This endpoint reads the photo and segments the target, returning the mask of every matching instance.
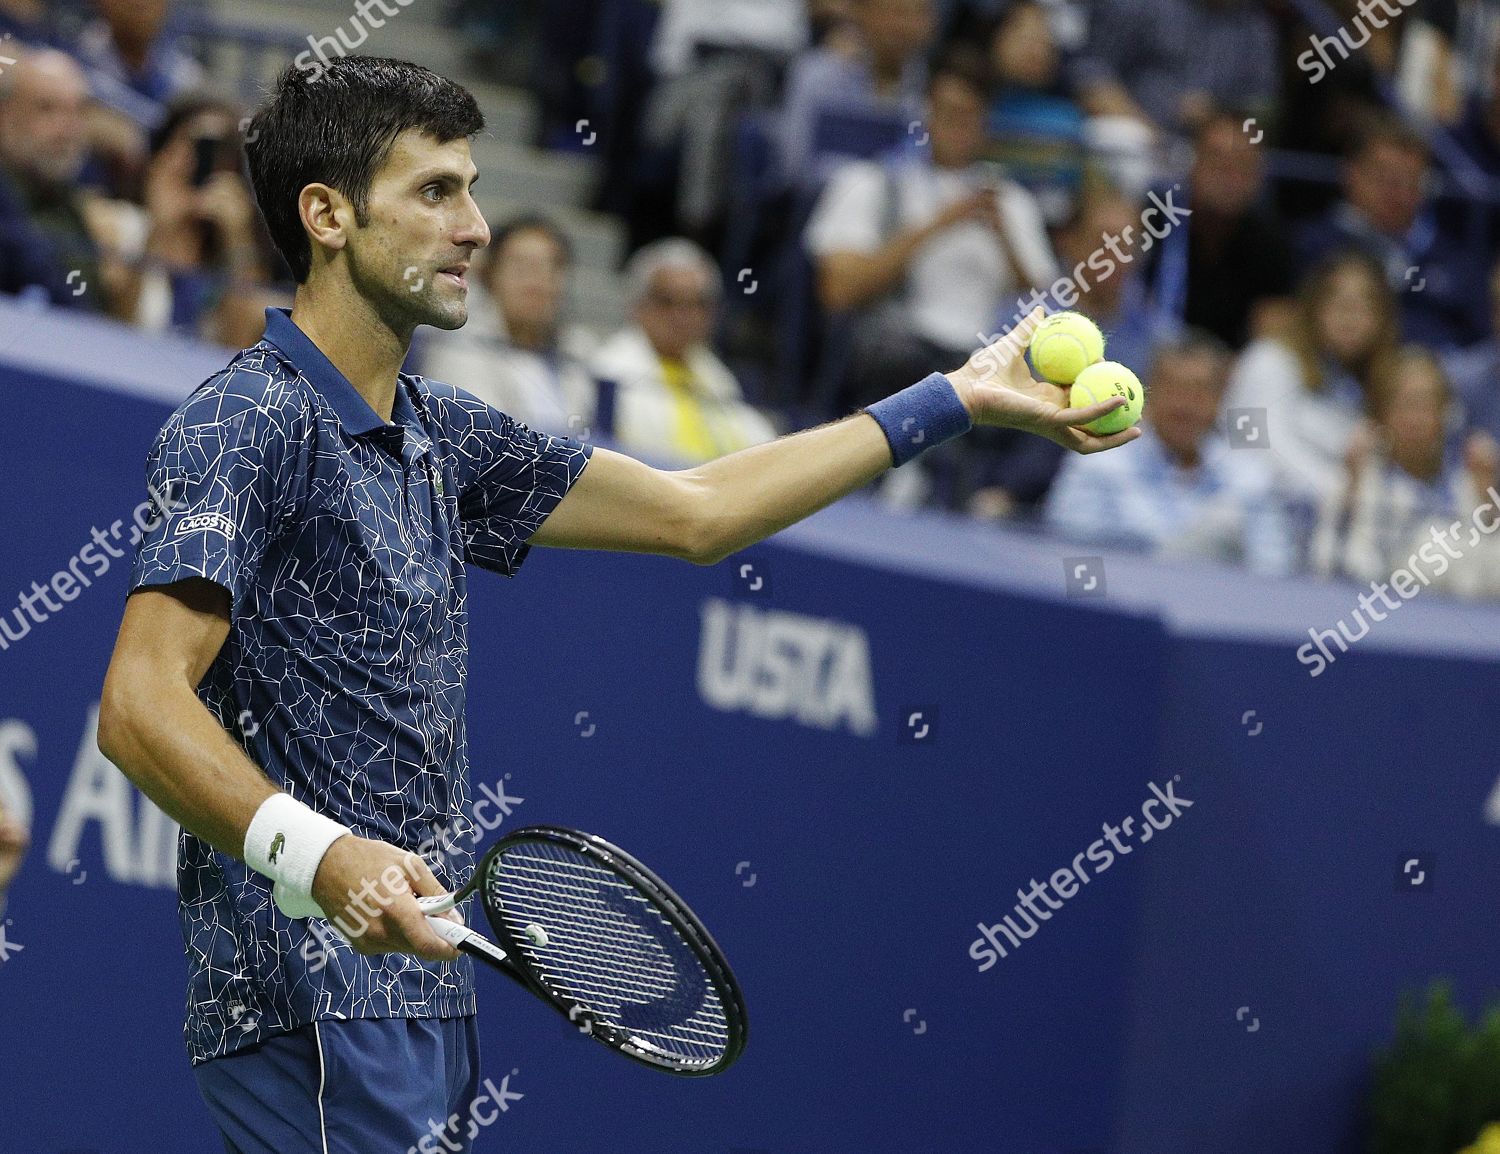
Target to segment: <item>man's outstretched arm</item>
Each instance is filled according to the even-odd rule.
[[[688,470],[664,471],[599,448],[573,487],[530,540],[536,545],[656,553],[710,565],[765,538],[866,485],[894,465],[901,438],[918,448],[928,436],[921,417],[884,425],[865,410],[840,420],[733,453]],[[1080,427],[1125,403],[1117,398],[1089,408],[1068,409],[1066,389],[1032,379],[1023,358],[1030,334],[1043,314],[1038,309],[1002,340],[978,352],[961,368],[946,375],[968,422],[1027,430],[1085,454],[1125,445],[1140,434],[1134,428],[1108,436],[1091,435]],[[952,412],[939,414],[951,424]]]

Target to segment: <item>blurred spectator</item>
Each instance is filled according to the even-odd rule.
[[[594,383],[587,365],[595,343],[586,330],[560,322],[567,300],[572,254],[568,239],[554,223],[542,216],[521,216],[495,229],[483,268],[483,284],[470,288],[468,322],[455,332],[432,335],[423,362],[424,375],[454,384],[535,429],[578,437],[581,421],[594,410]]]
[[[1141,204],[1104,181],[1094,181],[1086,190],[1077,220],[1061,234],[1060,243],[1072,271],[1071,282],[1082,295],[1076,306],[1090,316],[1106,334],[1108,358],[1138,369],[1151,363],[1156,343],[1177,336],[1182,323],[1155,305],[1148,291],[1140,258],[1152,245],[1144,230]],[[1058,307],[1075,307],[1065,301],[1055,302]]]
[[[1172,262],[1164,245],[1152,270],[1159,295],[1183,299],[1183,318],[1190,325],[1207,330],[1237,350],[1253,337],[1272,332],[1285,322],[1296,280],[1289,236],[1281,222],[1258,204],[1264,187],[1263,151],[1247,138],[1240,115],[1220,112],[1207,119],[1197,132],[1188,183],[1191,217],[1184,236],[1171,243],[1187,243],[1185,268]],[[1185,283],[1173,291],[1168,282],[1185,273]]]
[[[854,22],[831,33],[825,45],[800,57],[792,66],[787,81],[781,128],[781,171],[787,183],[819,178],[820,168],[814,138],[820,115],[830,112],[881,114],[917,120],[920,116],[925,76],[925,56],[934,32],[934,0],[851,0]]]
[[[984,91],[982,73],[973,61],[950,57],[932,75],[924,124],[930,136],[930,153],[906,154],[881,162],[852,162],[839,169],[823,192],[806,231],[806,245],[815,262],[821,305],[830,312],[858,310],[843,400],[856,407],[887,395],[934,371],[944,371],[963,363],[1005,305],[1027,288],[1049,284],[1056,276],[1056,264],[1036,200],[1026,190],[979,162],[984,142]]]
[[[1258,0],[1099,0],[1094,7],[1087,46],[1075,70],[1085,110],[1095,116],[1121,116],[1141,120],[1167,132],[1190,131],[1216,107],[1243,107],[1255,112],[1270,107],[1277,84],[1277,53],[1273,26]]]
[[[994,143],[992,156],[1037,197],[1048,224],[1062,224],[1075,210],[1082,172],[1084,117],[1064,79],[1060,53],[1044,5],[1037,0],[1018,0],[1006,9],[988,39],[994,91],[988,114],[988,134]]]
[[[1373,375],[1370,399],[1371,422],[1362,423],[1352,440],[1345,458],[1343,482],[1324,504],[1312,548],[1315,570],[1360,581],[1390,581],[1396,569],[1407,568],[1434,587],[1463,596],[1500,597],[1500,534],[1477,532],[1471,518],[1478,505],[1492,502],[1500,456],[1495,440],[1483,432],[1472,433],[1459,452],[1444,451],[1453,396],[1436,357],[1416,345],[1383,358]],[[1462,521],[1448,548],[1439,552],[1433,530],[1446,530]]]
[[[145,181],[144,207],[129,204],[114,223],[113,246],[128,267],[120,291],[121,315],[148,332],[173,331],[237,348],[257,342],[264,329],[264,308],[271,303],[269,247],[244,170],[238,135],[239,109],[215,97],[190,95],[175,100],[152,137]]]
[[[1244,437],[1242,454],[1256,457],[1272,475],[1279,495],[1297,504],[1305,516],[1340,484],[1343,457],[1363,411],[1372,366],[1398,342],[1395,303],[1378,265],[1366,255],[1355,251],[1334,255],[1312,271],[1301,286],[1290,325],[1282,336],[1253,341],[1239,358],[1224,402],[1232,436]]]
[[[1489,285],[1491,320],[1490,335],[1478,343],[1447,354],[1443,359],[1443,366],[1454,389],[1456,402],[1462,407],[1462,427],[1471,430],[1481,430],[1500,440],[1500,261],[1491,270]]]
[[[12,294],[36,285],[55,305],[103,312],[119,305],[113,291],[118,285],[118,268],[107,271],[100,253],[100,235],[105,229],[102,199],[78,188],[76,183],[87,157],[87,83],[74,59],[55,49],[20,50],[17,62],[0,72],[0,291]]]
[[[664,0],[652,52],[657,84],[646,109],[643,131],[644,143],[657,148],[674,148],[678,175],[675,217],[680,228],[707,242],[722,228],[731,160],[733,131],[738,117],[748,109],[771,106],[779,96],[782,74],[789,61],[807,46],[809,34],[805,0]]]
[[[708,344],[721,291],[717,267],[700,247],[682,238],[668,238],[643,247],[626,263],[625,274],[634,321],[603,342],[592,363],[595,377],[615,386],[614,435],[625,448],[646,455],[673,459],[689,464],[698,463],[776,438],[778,431],[765,416],[743,401],[737,381]]]
[[[89,72],[95,97],[129,115],[148,130],[155,127],[162,107],[184,91],[201,87],[206,80],[202,67],[165,32],[170,0],[93,0],[99,18],[87,24],[79,35],[76,53]]]
[[[1289,573],[1295,558],[1290,535],[1276,503],[1268,500],[1267,475],[1230,447],[1215,428],[1228,362],[1227,349],[1211,335],[1195,333],[1160,347],[1152,362],[1141,438],[1121,451],[1085,457],[1069,455],[1047,500],[1043,517],[1050,528],[1080,543],[1137,548],[1170,555],[1203,557],[1238,562],[1261,574]]]
[[[1428,149],[1422,137],[1393,118],[1373,117],[1350,151],[1344,168],[1343,199],[1324,216],[1303,226],[1301,238],[1302,262],[1306,268],[1331,251],[1355,246],[1369,253],[1383,267],[1387,282],[1400,295],[1403,333],[1410,340],[1446,348],[1478,339],[1484,332],[1483,270],[1463,244],[1440,229],[1427,197],[1433,180]]]

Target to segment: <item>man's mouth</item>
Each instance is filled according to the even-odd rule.
[[[439,270],[439,275],[447,278],[461,287],[467,288],[466,272],[469,266],[465,264],[452,266]]]

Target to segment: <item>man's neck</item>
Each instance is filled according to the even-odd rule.
[[[389,423],[393,409],[398,375],[410,345],[411,333],[402,336],[392,331],[375,313],[367,301],[350,293],[338,292],[338,286],[324,290],[324,295],[315,295],[308,284],[298,289],[291,315],[293,321],[345,377],[381,419]]]

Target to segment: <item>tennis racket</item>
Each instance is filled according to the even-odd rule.
[[[417,899],[434,930],[457,948],[497,968],[561,1012],[583,1032],[628,1057],[656,1069],[683,1076],[707,1076],[722,1072],[738,1058],[746,1042],[747,1017],[739,986],[722,953],[698,918],[660,878],[629,854],[599,837],[559,827],[531,826],[508,833],[484,852],[470,880],[455,893]],[[494,940],[467,926],[436,916],[478,893]]]

